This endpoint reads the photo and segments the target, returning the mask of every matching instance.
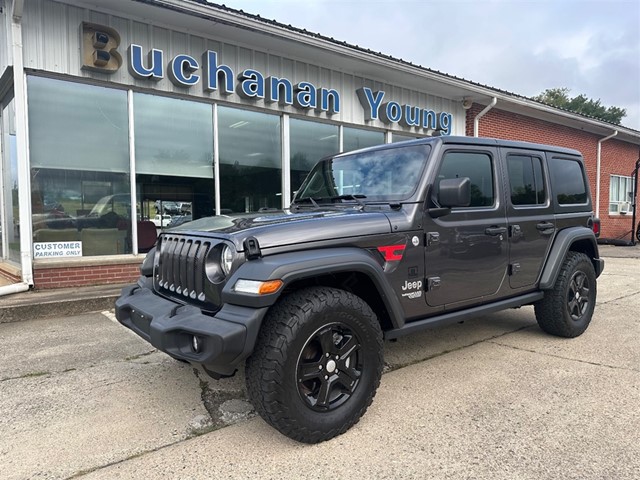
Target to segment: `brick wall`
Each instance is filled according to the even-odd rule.
[[[590,183],[594,207],[596,196],[596,173],[597,143],[603,136],[581,131],[570,127],[556,124],[514,113],[504,111],[495,107],[479,120],[479,136],[550,144],[575,149],[583,153]],[[614,138],[602,143],[601,164],[600,209],[598,215],[601,220],[602,229],[601,238],[623,238],[630,240],[632,215],[609,215],[609,187],[611,174],[630,176],[640,155],[640,146],[618,140]],[[486,105],[475,104],[467,111],[466,122],[466,135],[473,136],[473,119]]]
[[[135,282],[138,278],[140,274],[140,262],[130,264],[94,265],[49,267],[37,266],[34,270],[34,284],[37,289],[44,289],[96,285],[106,284],[129,283]]]

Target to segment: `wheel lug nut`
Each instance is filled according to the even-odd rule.
[[[326,375],[324,377],[325,380],[328,380],[329,377]]]
[[[325,356],[328,357],[331,355],[328,353],[326,353]]]

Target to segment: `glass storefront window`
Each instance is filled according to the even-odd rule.
[[[218,110],[220,173],[221,213],[250,212],[282,208],[281,168],[281,137],[279,116],[220,106]]]
[[[392,133],[392,143],[400,142],[410,140],[414,140],[422,137],[414,135],[408,135],[404,134]]]
[[[373,146],[385,143],[385,136],[383,132],[368,130],[345,127],[343,130],[343,151],[346,152],[354,150]]]
[[[29,137],[31,172],[33,239],[35,243],[46,242],[82,241],[82,256],[121,254],[131,252],[131,222],[128,136],[127,95],[124,91],[33,76],[28,76]]]
[[[335,154],[339,152],[339,133],[338,126],[316,122],[296,119],[291,119],[290,124],[290,147],[291,183],[292,195],[300,186],[308,173],[319,160],[327,156]]]
[[[213,111],[211,105],[203,103],[146,94],[134,93],[134,121],[136,161],[136,185],[138,208],[138,251],[145,251],[153,245],[155,234],[164,228],[178,225],[202,217],[214,215],[215,211],[214,201],[213,132]],[[155,233],[150,223],[156,227]]]
[[[4,198],[2,204],[4,208],[1,213],[3,217],[2,228],[2,256],[13,262],[20,263],[20,240],[18,190],[17,158],[14,99],[5,104],[0,117],[1,136],[0,145],[1,150],[0,155],[3,165]]]

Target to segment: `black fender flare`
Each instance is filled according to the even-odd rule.
[[[327,274],[347,272],[357,272],[366,275],[373,283],[388,312],[393,328],[399,328],[404,325],[404,315],[396,294],[386,280],[382,267],[373,257],[371,253],[363,249],[351,247],[309,250],[271,255],[248,261],[241,265],[232,275],[227,282],[222,292],[222,302],[232,304],[256,308],[269,307],[276,303],[282,292],[286,287],[296,281]],[[238,279],[265,281],[279,279],[284,282],[284,287],[274,294],[258,295],[236,292],[233,288]]]
[[[597,276],[599,276],[604,266],[604,261],[599,258],[598,252],[597,241],[594,232],[590,229],[586,227],[571,227],[559,231],[555,237],[553,244],[547,258],[540,280],[540,290],[548,290],[553,288],[567,253],[573,244],[577,242],[586,240],[592,245],[594,254],[590,256]]]

